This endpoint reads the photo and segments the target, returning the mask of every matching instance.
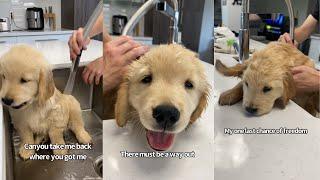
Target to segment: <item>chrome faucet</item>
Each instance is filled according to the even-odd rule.
[[[143,4],[131,18],[126,25],[122,33],[122,35],[128,35],[128,34],[135,26],[146,13],[151,9],[156,6],[157,11],[159,11],[169,17],[171,20],[170,28],[169,37],[168,43],[177,43],[178,41],[178,26],[179,14],[178,1],[176,0],[148,0],[147,2]],[[167,1],[172,2],[173,6],[168,5]]]
[[[243,0],[242,6],[241,19],[239,34],[239,59],[240,63],[241,63],[245,62],[243,61],[249,58],[249,42],[250,38],[249,31],[249,14],[250,14],[249,10],[250,4],[250,0]],[[294,41],[294,20],[293,9],[292,5],[291,0],[285,0],[288,10],[289,14],[290,24],[290,36],[293,41]]]

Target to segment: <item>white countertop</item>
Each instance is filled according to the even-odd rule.
[[[123,128],[117,127],[115,120],[105,120],[103,123],[103,151],[104,157],[103,174],[105,180],[112,180],[116,179],[127,180],[148,180],[152,179],[157,180],[161,179],[180,180],[192,180],[199,179],[208,180],[213,179],[213,151],[214,123],[213,119],[214,115],[213,107],[214,109],[213,93],[209,101],[209,105],[201,118],[196,121],[190,128],[185,131],[178,134],[175,140],[175,143],[170,152],[195,152],[195,158],[185,158],[181,159],[171,158],[156,158],[152,159],[144,158],[129,158],[121,157],[120,151],[137,152],[147,152],[151,151],[148,147],[144,133],[137,135],[136,133],[136,129],[132,130],[130,126]],[[204,62],[209,82],[213,87],[213,66]]]
[[[23,36],[27,36],[44,35],[54,35],[69,34],[73,33],[73,30],[63,29],[52,30],[48,30],[44,29],[46,30],[32,30],[34,31],[28,30],[20,30],[8,32],[0,32],[0,37],[6,37]]]
[[[283,109],[274,108],[269,114],[258,117],[248,117],[244,111],[240,102],[232,106],[219,106],[217,102],[220,93],[233,87],[241,80],[237,78],[226,77],[214,71],[215,84],[214,91],[216,95],[214,108],[215,114],[215,126],[214,130],[215,134],[215,180],[229,180],[233,179],[242,180],[251,180],[255,179],[264,180],[277,179],[286,180],[310,180],[317,179],[320,175],[319,167],[320,163],[320,120],[312,116],[292,101]],[[308,129],[308,134],[304,135],[295,134],[268,135],[251,134],[228,135],[224,133],[225,128],[235,128],[239,129],[248,128],[258,128],[275,129],[283,127],[295,129],[295,128]],[[236,64],[236,62],[230,55],[215,53],[215,59],[219,59],[228,66]]]
[[[53,69],[55,69],[71,67],[71,64],[69,52],[69,48],[67,42],[61,41],[40,41],[38,42],[29,43],[26,45],[29,45],[41,51],[46,58],[52,66]],[[86,51],[83,51],[80,62],[80,66],[86,65],[87,64],[93,60],[97,58],[102,56],[103,52],[102,51],[102,46],[103,46],[101,41],[91,40],[89,45]],[[0,56],[1,56],[6,52],[13,46],[17,44],[0,44]]]

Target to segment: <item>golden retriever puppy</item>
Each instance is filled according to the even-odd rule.
[[[221,94],[219,101],[219,105],[231,105],[236,103],[243,99],[243,106],[248,113],[255,115],[262,115],[270,112],[275,104],[279,104],[284,109],[290,99],[295,100],[300,105],[313,115],[315,115],[320,110],[314,107],[319,107],[319,101],[313,99],[319,99],[319,92],[314,93],[296,94],[295,87],[291,71],[292,67],[303,65],[314,67],[313,61],[312,61],[306,56],[298,50],[290,45],[277,42],[272,42],[267,45],[266,48],[253,54],[253,56],[242,64],[237,64],[236,66],[228,68],[218,60],[217,61],[215,66],[218,71],[227,76],[237,76],[242,78],[242,81],[233,88]],[[311,108],[310,103],[313,104]]]
[[[138,60],[132,63],[129,68],[118,91],[117,99],[115,107],[115,116],[117,124],[121,127],[125,126],[128,120],[139,122],[140,127],[144,128],[146,133],[146,138],[150,147],[155,150],[162,151],[168,150],[174,142],[175,135],[181,132],[190,124],[194,123],[200,116],[206,107],[209,90],[209,86],[207,82],[204,70],[200,61],[192,51],[188,50],[180,45],[174,44],[170,45],[162,45],[152,49]]]
[[[21,142],[19,154],[25,160],[35,153],[34,150],[29,150],[24,148],[24,144],[39,144],[44,138],[49,137],[52,144],[65,144],[63,133],[66,129],[70,129],[75,133],[76,137],[80,143],[90,143],[91,137],[84,128],[84,124],[82,119],[80,105],[76,99],[70,95],[65,95],[61,93],[55,88],[52,72],[47,62],[41,53],[32,48],[22,45],[14,47],[1,57],[0,62],[1,88],[0,94],[3,105],[7,106],[14,126],[21,138]],[[54,154],[66,154],[67,150],[53,150]]]

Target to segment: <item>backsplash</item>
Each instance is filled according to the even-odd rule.
[[[10,12],[13,12],[14,18],[17,26],[16,28],[13,24],[12,28],[15,29],[26,29],[26,9],[29,7],[40,7],[44,9],[45,7],[52,6],[53,10],[53,11],[56,15],[56,23],[57,29],[61,29],[61,0],[8,0],[6,1],[0,1],[0,17],[8,17],[10,16]],[[45,23],[45,28],[47,28],[49,24]]]

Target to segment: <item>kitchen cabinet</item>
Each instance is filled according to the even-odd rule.
[[[71,34],[66,34],[62,35],[50,35],[40,36],[42,35],[34,36],[18,36],[17,38],[17,42],[20,43],[38,42],[41,41],[63,41],[67,42]]]
[[[84,27],[95,8],[96,6],[100,1],[101,0],[70,0],[66,1],[61,1],[61,24],[62,28],[71,29],[77,29],[80,27]]]
[[[9,44],[13,43],[16,43],[17,42],[17,38],[15,37],[0,37],[0,44],[6,44],[11,43]]]
[[[6,44],[25,43],[30,43],[42,41],[60,41],[67,42],[73,31],[71,30],[61,29],[63,30],[51,31],[45,31],[47,30],[41,31],[20,31],[4,32],[0,33],[0,44]]]

